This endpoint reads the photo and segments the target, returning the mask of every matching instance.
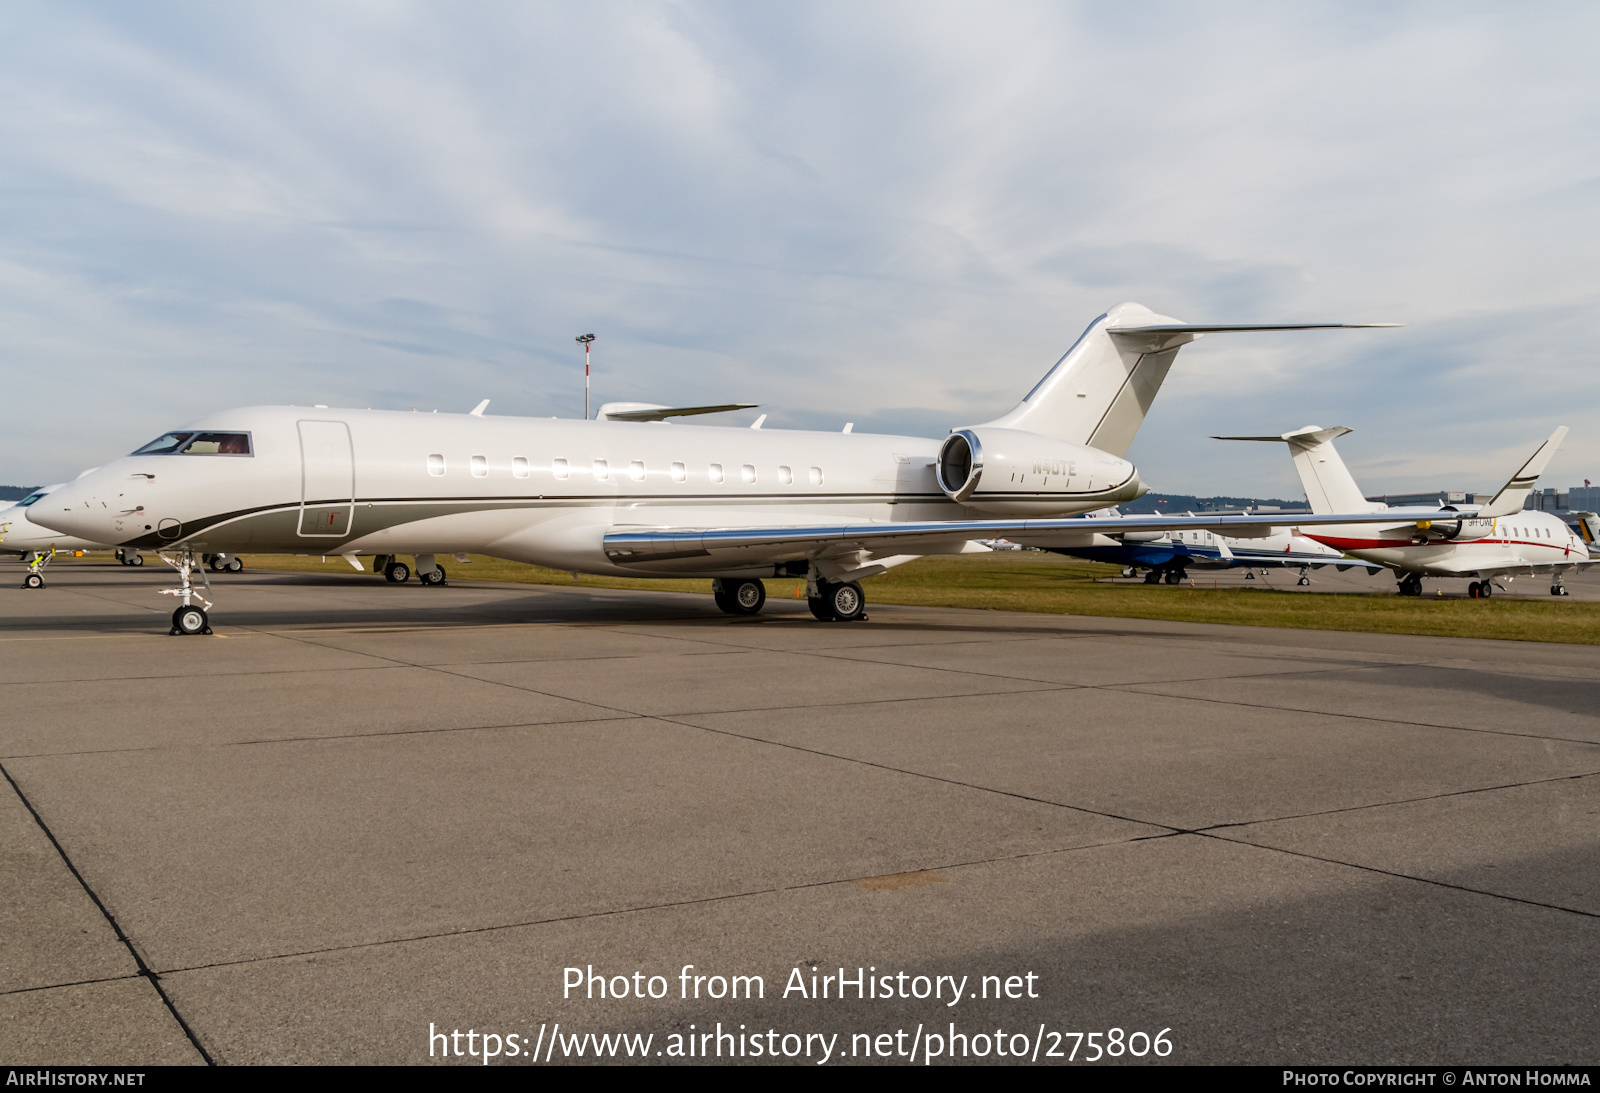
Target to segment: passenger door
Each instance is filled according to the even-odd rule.
[[[339,421],[302,420],[298,424],[302,457],[302,497],[298,533],[302,537],[344,538],[349,535],[354,503],[354,467],[352,442],[347,424]]]

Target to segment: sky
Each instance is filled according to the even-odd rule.
[[[1287,455],[1264,445],[1224,445],[1209,435],[1277,433],[1308,424],[1355,428],[1339,447],[1367,492],[1496,488],[1557,424],[1573,429],[1542,485],[1600,480],[1600,65],[1600,5],[1573,3],[624,3],[85,3],[8,0],[0,25],[0,481],[25,485],[68,479],[200,414],[262,402],[412,409],[573,416],[583,413],[581,333],[594,332],[595,401],[758,402],[767,428],[841,428],[935,436],[1007,411],[1098,313],[1128,299],[1193,322],[1405,322],[1404,329],[1211,336],[1183,351],[1129,455],[1158,492],[1300,497]]]

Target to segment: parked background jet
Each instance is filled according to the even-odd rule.
[[[1189,569],[1269,568],[1292,568],[1300,570],[1298,584],[1310,585],[1309,569],[1333,565],[1341,571],[1357,568],[1372,572],[1385,568],[1377,563],[1347,558],[1339,551],[1293,531],[1290,527],[1276,527],[1262,538],[1234,538],[1198,527],[1158,531],[1134,531],[1099,534],[1086,546],[1050,548],[1051,552],[1124,566],[1127,571],[1146,570],[1145,583],[1181,583]],[[1091,514],[1084,519],[1093,520],[1099,514]],[[1116,517],[1115,509],[1106,514]]]
[[[1567,595],[1561,579],[1568,570],[1587,568],[1592,560],[1589,545],[1564,522],[1550,513],[1522,509],[1526,498],[1569,430],[1558,427],[1486,505],[1443,506],[1454,514],[1443,520],[1384,520],[1380,515],[1372,524],[1305,531],[1309,537],[1353,556],[1396,570],[1400,595],[1421,595],[1422,577],[1480,578],[1467,587],[1471,597],[1490,596],[1495,578],[1510,580],[1516,575],[1550,574],[1550,595]],[[1384,503],[1367,501],[1331,442],[1351,429],[1309,426],[1277,436],[1214,438],[1226,440],[1286,442],[1313,513],[1367,511],[1378,514],[1390,511]]]
[[[34,506],[63,483],[37,489],[11,505],[0,510],[0,554],[19,555],[28,568],[22,581],[25,588],[40,588],[44,586],[42,573],[56,552],[117,549],[109,545],[66,534],[35,523],[29,518]],[[118,557],[140,559],[125,564],[143,564],[136,550],[124,552],[118,549]]]

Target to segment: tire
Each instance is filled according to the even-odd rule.
[[[144,564],[144,560],[141,554],[136,552],[127,556],[125,564],[134,567],[139,567]]]
[[[228,562],[225,568],[227,571],[235,573],[241,572],[245,567],[241,558],[233,557]]]
[[[836,621],[854,621],[863,617],[865,612],[865,599],[859,584],[852,581],[829,586],[826,598],[833,617]]]
[[[1492,583],[1489,581],[1483,581],[1480,587],[1480,598],[1490,598],[1492,594]],[[1421,595],[1419,581],[1416,594]]]
[[[1298,586],[1305,587],[1311,584],[1310,578],[1302,576],[1297,581]]]
[[[177,608],[172,615],[173,633],[190,636],[209,632],[208,617],[204,609],[195,606]]]
[[[36,589],[44,587],[44,581],[41,574],[36,573],[29,573],[24,577],[23,587],[31,589]]]
[[[835,621],[835,617],[829,605],[829,601],[826,595],[808,598],[808,606],[814,617],[821,621],[828,622]]]
[[[446,569],[442,566],[436,565],[431,572],[419,572],[419,579],[422,585],[428,587],[436,587],[443,586],[446,581]]]
[[[1476,599],[1480,598],[1482,585],[1475,581],[1469,584],[1468,589],[1469,598]]]
[[[713,579],[713,596],[717,607],[725,613],[730,614],[738,613],[735,604],[724,583],[721,579]]]
[[[728,582],[732,586],[727,595],[733,613],[744,615],[754,615],[760,612],[766,599],[764,584],[759,580],[753,578]]]
[[[1151,585],[1160,583],[1161,577],[1161,571],[1153,569],[1145,574],[1143,584]]]
[[[1181,570],[1168,570],[1164,576],[1164,582],[1168,585],[1176,585],[1180,583],[1184,575]]]
[[[402,584],[409,580],[411,574],[410,567],[400,562],[391,562],[385,568],[384,573],[386,580],[391,583]]]

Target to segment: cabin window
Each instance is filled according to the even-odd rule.
[[[486,456],[478,455],[470,456],[470,471],[473,477],[483,478],[488,476],[488,468]]]
[[[530,476],[529,461],[524,457],[513,457],[512,464],[512,472],[515,478],[525,479]]]
[[[741,474],[742,480],[748,484],[754,484],[756,480],[756,475],[755,466],[748,464],[742,465]]]
[[[592,467],[594,478],[598,481],[604,481],[608,480],[609,474],[609,469],[607,461],[603,459],[597,459],[593,461]]]
[[[569,468],[567,459],[558,458],[553,460],[552,469],[554,477],[559,480],[566,480],[569,476]]]
[[[778,478],[781,485],[791,485],[793,482],[793,476],[791,468],[787,466],[779,466],[778,471]]]
[[[433,476],[443,476],[446,471],[445,457],[441,454],[430,454],[427,458],[427,469],[429,474]]]
[[[814,486],[820,486],[824,483],[822,468],[814,466],[810,468],[809,475],[810,484]]]
[[[685,463],[677,462],[671,463],[671,476],[673,481],[680,483],[685,482],[687,476]]]
[[[719,463],[712,463],[709,467],[709,478],[711,482],[721,484],[724,480],[723,466]]]
[[[629,475],[632,480],[636,482],[644,482],[646,475],[645,464],[641,461],[635,460],[630,463]]]

